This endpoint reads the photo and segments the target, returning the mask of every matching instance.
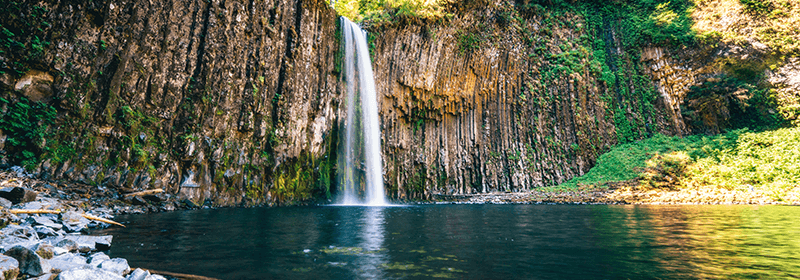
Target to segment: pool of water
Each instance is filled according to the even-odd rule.
[[[118,216],[115,220],[127,222],[127,228],[111,228],[102,232],[115,235],[110,256],[127,258],[131,266],[229,279],[414,279],[437,278],[472,279],[631,279],[654,278],[800,278],[800,207],[784,206],[639,206],[575,205],[428,205],[399,207],[335,207],[331,206],[201,210],[139,215]]]

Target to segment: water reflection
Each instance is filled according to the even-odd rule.
[[[385,250],[383,246],[385,236],[384,225],[384,214],[385,208],[381,207],[368,207],[363,210],[362,225],[360,232],[360,236],[362,241],[361,246],[364,250],[364,254],[358,255],[356,266],[358,274],[364,279],[380,279],[383,274],[382,267],[386,262]]]
[[[774,279],[800,276],[800,228],[797,224],[800,207],[700,206],[605,206],[452,205],[448,206],[391,207],[297,207],[262,209],[225,209],[116,217],[131,224],[126,228],[112,228],[105,233],[115,235],[111,256],[127,258],[131,266],[202,275],[224,279],[418,279],[440,278],[461,279],[732,279],[751,278]]]

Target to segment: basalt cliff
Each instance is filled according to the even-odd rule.
[[[12,1],[0,13],[0,95],[2,166],[22,165],[39,178],[72,180],[122,193],[158,188],[182,199],[219,205],[279,204],[330,198],[336,193],[337,156],[344,111],[339,17],[326,1],[301,0],[263,1],[210,0],[129,1]],[[632,34],[629,20],[594,3],[577,12],[528,1],[468,1],[448,5],[448,16],[434,21],[396,14],[381,22],[367,22],[381,119],[384,181],[391,199],[431,199],[434,195],[524,190],[555,185],[588,172],[600,154],[617,144],[659,134],[715,133],[756,120],[794,121],[800,85],[800,64],[793,51],[757,39],[724,42],[714,30],[751,27],[744,12],[718,15],[724,20],[686,19],[702,23],[713,22],[699,42],[688,43],[654,34]],[[653,9],[653,21],[668,30],[673,21],[662,22],[663,7]],[[760,98],[772,98],[770,102],[752,103]],[[711,8],[707,2],[696,9]]]

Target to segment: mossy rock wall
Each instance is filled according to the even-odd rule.
[[[124,192],[155,188],[198,202],[211,200],[220,205],[291,203],[328,195],[328,185],[304,183],[303,188],[291,188],[275,183],[281,178],[311,182],[321,176],[316,167],[336,148],[335,126],[338,114],[340,93],[335,55],[339,47],[335,12],[323,1],[93,1],[35,1],[13,0],[0,13],[1,32],[0,79],[4,128],[20,124],[37,127],[34,134],[5,129],[4,165],[24,165],[43,178],[66,179],[112,187]]]

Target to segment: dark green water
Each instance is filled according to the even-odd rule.
[[[420,206],[376,208],[356,207],[304,207],[202,210],[142,215],[120,216],[115,220],[128,222],[128,227],[105,230],[114,236],[111,256],[127,258],[131,266],[201,275],[225,279],[416,279],[439,278],[470,279],[612,279],[795,278],[800,277],[800,207],[784,206],[603,206],[545,205],[431,205]]]

